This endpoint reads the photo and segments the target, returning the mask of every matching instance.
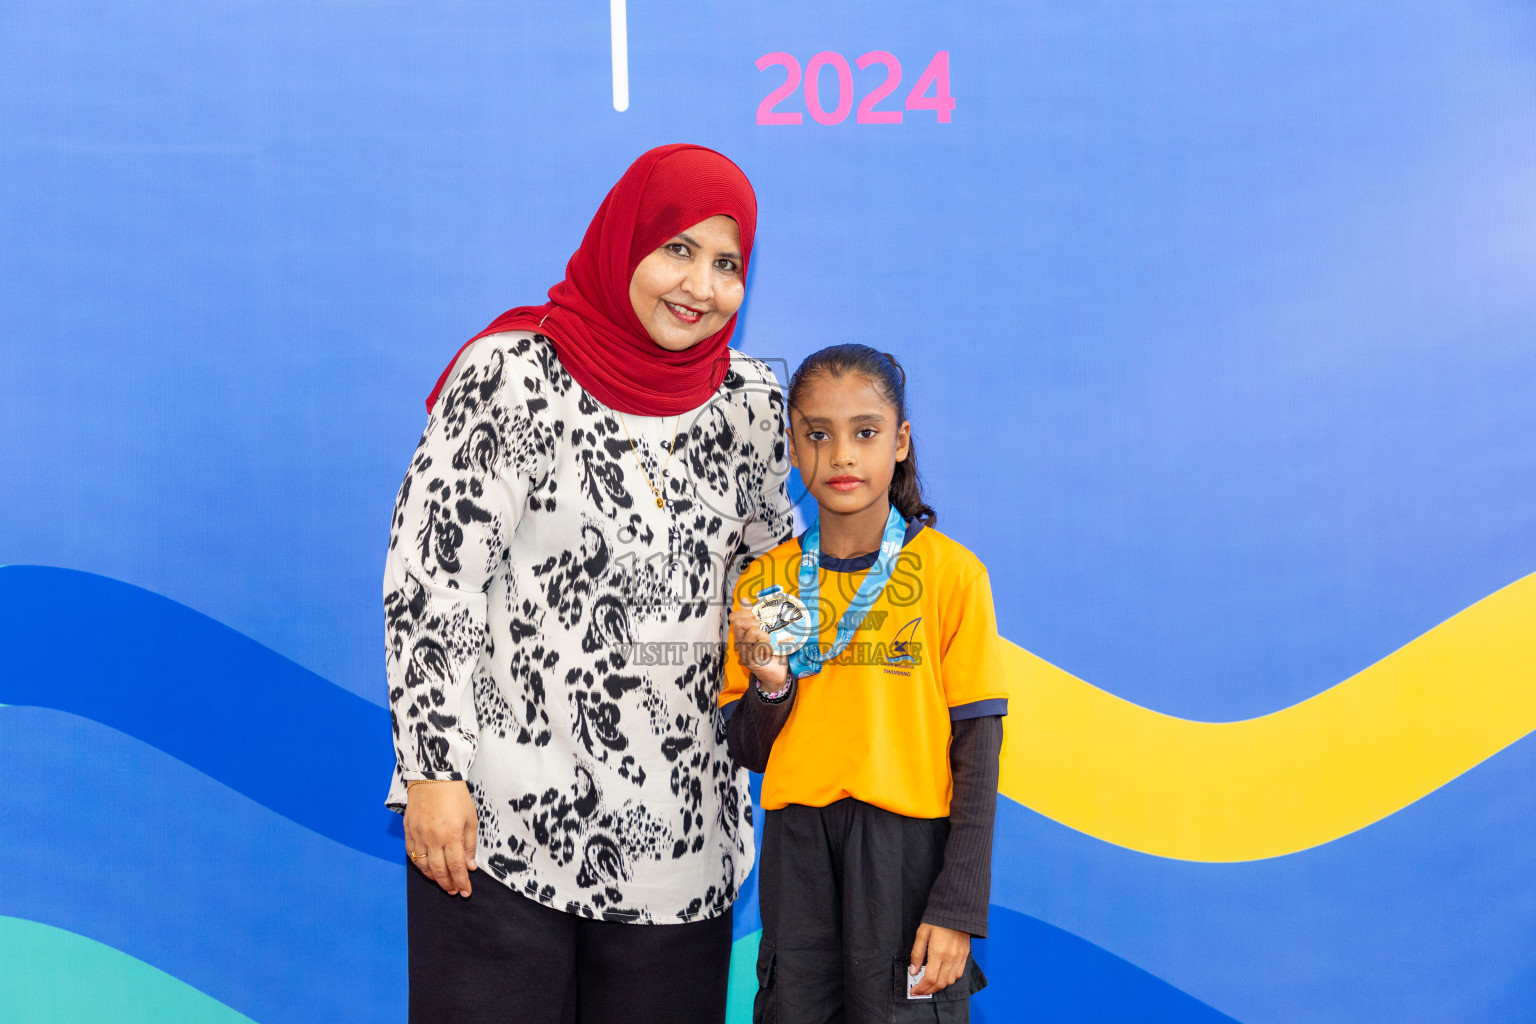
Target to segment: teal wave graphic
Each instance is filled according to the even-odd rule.
[[[263,1024],[373,1024],[401,1019],[406,996],[405,867],[359,852],[291,821],[174,758],[116,730],[71,714],[29,706],[0,709],[0,746],[5,762],[0,812],[8,840],[0,845],[0,913],[80,934],[144,962]],[[17,1020],[0,1001],[0,1021]]]
[[[251,1019],[150,965],[86,937],[40,923],[0,915],[0,1007],[6,1020],[39,1024],[253,1024]]]

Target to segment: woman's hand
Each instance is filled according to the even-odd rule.
[[[751,673],[768,692],[775,692],[786,684],[788,670],[787,657],[775,653],[767,633],[763,628],[751,606],[743,599],[743,606],[733,611],[729,618],[729,625],[738,656]]]
[[[477,817],[476,808],[465,781],[424,780],[408,787],[404,823],[406,847],[413,864],[440,885],[448,893],[468,897],[471,889],[468,872],[476,869]]]
[[[911,989],[911,996],[927,995],[947,987],[959,979],[964,971],[970,950],[971,937],[968,933],[923,923],[919,926],[911,955],[909,973],[913,975],[926,963],[927,969],[922,980]]]

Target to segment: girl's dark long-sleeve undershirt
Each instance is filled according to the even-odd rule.
[[[998,791],[1000,750],[1003,736],[1002,716],[991,715],[953,721],[950,759],[953,784],[950,811],[950,831],[945,847],[943,868],[932,887],[923,922],[962,931],[978,937],[986,936],[991,875],[991,858]]]
[[[980,938],[986,936],[990,886],[991,857],[999,772],[999,757],[1003,732],[1001,716],[991,715],[953,721],[950,757],[953,784],[950,809],[950,832],[945,847],[943,867],[931,890],[923,922],[964,932]],[[755,772],[765,771],[773,743],[787,721],[799,689],[797,680],[783,700],[771,704],[762,700],[754,677],[746,694],[734,704],[726,726],[729,753],[739,763]]]
[[[761,773],[766,770],[773,743],[787,721],[798,691],[798,680],[792,681],[789,693],[776,703],[769,703],[761,698],[757,679],[752,675],[747,692],[736,702],[727,723],[727,748],[733,759],[751,771]]]

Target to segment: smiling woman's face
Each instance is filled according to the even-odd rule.
[[[657,345],[670,351],[685,351],[719,331],[739,308],[745,295],[739,230],[735,219],[718,214],[678,233],[647,256],[636,269],[630,284],[630,299],[637,318]]]

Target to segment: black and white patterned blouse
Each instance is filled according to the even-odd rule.
[[[479,813],[478,865],[518,892],[570,913],[625,922],[662,923],[711,918],[729,907],[752,865],[752,815],[745,771],[732,767],[717,706],[727,597],[746,562],[790,536],[782,392],[765,364],[736,352],[714,400],[680,417],[622,416],[593,399],[562,367],[549,340],[526,331],[483,337],[464,352],[427,425],[397,498],[385,575],[386,655],[397,764],[388,804],[402,810],[407,779],[467,779]],[[658,508],[647,477],[667,502]]]

